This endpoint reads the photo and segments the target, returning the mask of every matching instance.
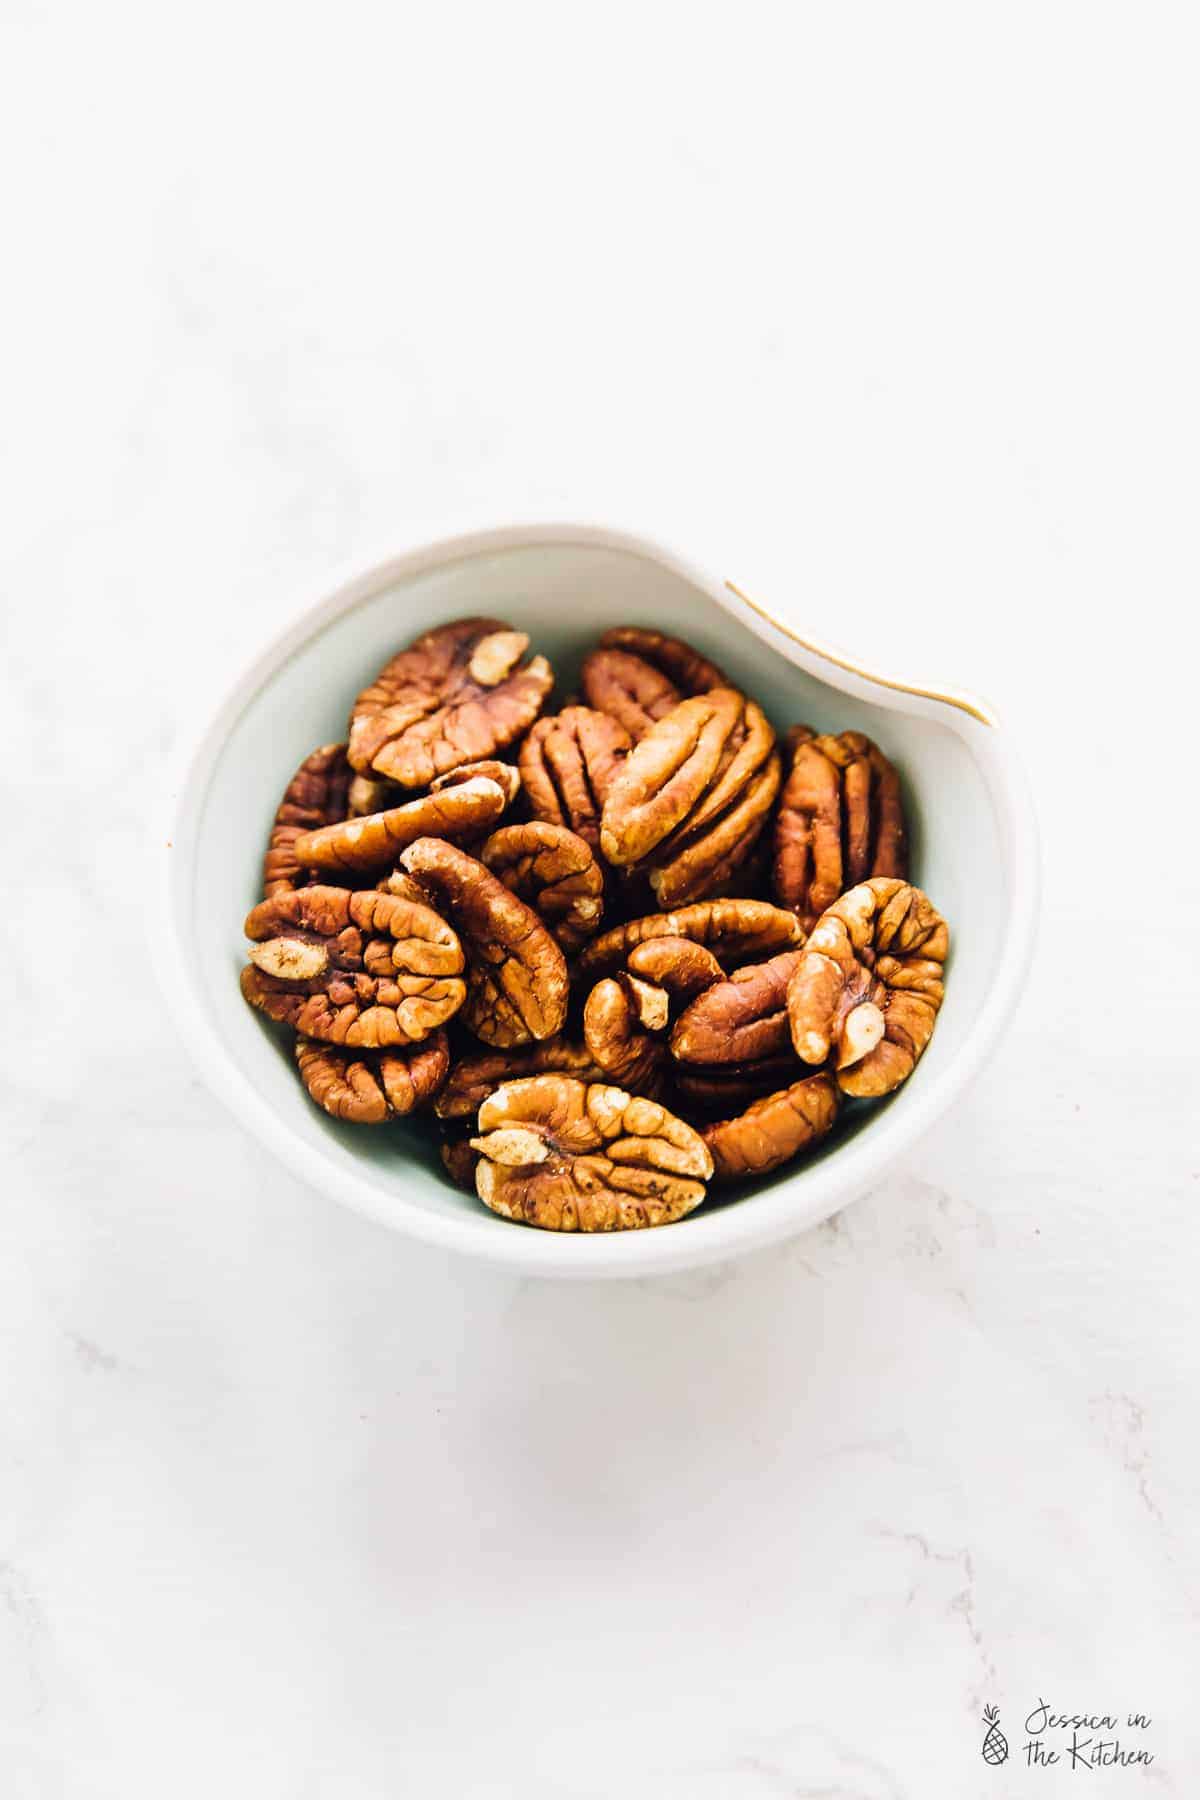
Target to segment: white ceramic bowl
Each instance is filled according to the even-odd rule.
[[[783,1238],[820,1222],[876,1182],[956,1099],[993,1048],[1018,998],[1031,947],[1037,890],[1037,837],[1026,785],[1011,746],[985,707],[960,696],[937,696],[875,675],[796,636],[726,584],[647,541],[598,528],[552,525],[494,530],[440,542],[379,566],[304,613],[239,679],[194,747],[171,800],[160,972],[183,1035],[207,1080],[242,1122],[300,1178],[392,1228],[529,1273],[548,1276],[640,1275],[704,1263]],[[820,729],[861,728],[884,744],[906,781],[914,873],[952,924],[952,954],[945,1001],[931,1046],[910,1081],[857,1127],[737,1200],[709,1201],[684,1221],[654,1230],[592,1236],[543,1232],[501,1220],[445,1180],[438,1165],[401,1126],[372,1129],[338,1125],[308,1101],[278,1033],[239,996],[243,916],[259,897],[261,856],[272,813],[294,768],[313,746],[341,738],[354,694],[395,649],[430,626],[473,613],[499,616],[528,631],[569,691],[583,650],[612,623],[646,623],[687,638],[762,702],[779,728],[801,719]]]

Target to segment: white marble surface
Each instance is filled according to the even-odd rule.
[[[1030,1709],[1152,1715],[1123,1736],[1156,1761],[1095,1775],[1096,1791],[1195,1794],[1198,1595],[1195,668],[1198,367],[1193,54],[1188,8],[748,8],[702,24],[695,9],[231,8],[12,6],[4,14],[4,511],[7,981],[0,1335],[0,1793],[15,1798],[434,1800],[898,1800],[1074,1792],[1071,1768],[1023,1765]],[[773,605],[880,662],[987,692],[1036,770],[1046,856],[1045,924],[1026,1001],[989,1073],[905,1172],[790,1249],[696,1276],[569,1290],[511,1280],[386,1236],[285,1176],[225,1115],[181,1056],[145,965],[146,899],[160,767],[257,642],[344,571],[466,513],[480,520],[553,512],[639,525],[741,572],[770,568]],[[1014,1752],[1002,1770],[979,1758],[989,1700]]]

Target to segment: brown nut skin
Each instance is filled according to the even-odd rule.
[[[711,775],[696,803],[688,809],[683,828],[689,838],[712,825],[743,799],[753,779],[767,764],[775,745],[775,734],[760,707],[734,689],[723,688],[686,703],[658,727],[664,747],[669,747],[673,737],[677,744],[693,735],[692,725],[681,731],[680,722],[685,708],[708,706],[732,721]],[[704,735],[703,713],[696,740]],[[659,846],[656,861],[665,853]]]
[[[866,735],[852,731],[817,736],[806,726],[796,726],[787,736],[787,770],[774,830],[772,890],[779,903],[791,907],[809,926],[845,891],[871,877],[904,877],[907,872],[907,831],[899,777],[891,762]]]
[[[430,905],[430,894],[419,883],[402,868],[396,868],[376,883],[377,890],[425,906]]]
[[[707,987],[677,1019],[670,1038],[671,1053],[677,1060],[694,1064],[750,1063],[788,1051],[791,1042],[787,999],[789,982],[804,952],[793,948],[765,961],[739,968],[729,977]]]
[[[690,1119],[694,1115],[721,1119],[731,1117],[753,1101],[781,1090],[795,1078],[799,1066],[790,1045],[786,1052],[749,1063],[697,1064],[675,1063],[671,1070],[671,1090],[677,1110]]]
[[[704,898],[747,858],[764,827],[780,781],[780,762],[773,750],[774,732],[759,707],[736,690],[724,686],[685,701],[654,724],[636,745],[609,791],[601,819],[601,851],[610,864],[625,868],[650,867],[650,884],[661,907]]]
[[[668,997],[665,990],[624,974],[599,980],[588,996],[583,1011],[584,1044],[606,1079],[633,1093],[661,1098],[669,1055],[663,1033],[668,1021]]]
[[[483,1042],[502,1049],[559,1034],[566,1020],[569,983],[564,953],[533,910],[475,858],[443,840],[422,838],[405,850],[400,860],[404,870],[420,884],[454,923],[463,940],[467,961],[467,998],[461,1019]]]
[[[788,986],[788,1006],[792,1039],[796,1054],[809,1065],[832,1061],[839,1087],[848,1095],[877,1098],[896,1089],[911,1073],[930,1040],[944,993],[944,967],[949,941],[945,920],[922,891],[896,878],[873,878],[843,895],[818,919]]]
[[[480,777],[494,782],[504,791],[506,807],[513,804],[521,790],[521,777],[517,766],[493,758],[489,758],[461,765],[430,782],[430,792],[435,794]]]
[[[265,899],[310,884],[314,878],[299,862],[295,853],[296,842],[311,831],[347,817],[352,773],[346,757],[346,744],[325,745],[311,753],[300,766],[288,784],[274,820],[263,864],[263,890]]]
[[[557,714],[537,720],[520,747],[519,768],[528,808],[535,819],[569,828],[588,843],[595,854],[599,852],[600,817],[607,794],[633,744],[622,724],[602,712],[581,706],[568,706]]]
[[[449,1076],[441,1088],[434,1103],[435,1115],[445,1123],[469,1120],[473,1125],[482,1102],[499,1087],[510,1081],[542,1073],[559,1073],[572,1076],[587,1083],[605,1081],[605,1071],[595,1062],[586,1046],[560,1036],[542,1042],[506,1050],[495,1050],[464,1057],[454,1061]]]
[[[672,1006],[687,1003],[709,986],[724,979],[720,964],[705,946],[680,937],[659,936],[634,945],[627,956],[625,969],[597,981],[585,1002],[583,1017],[584,1042],[607,1077],[629,1090],[662,1099],[668,1079],[669,1055],[666,1038]]]
[[[299,864],[326,872],[374,873],[393,864],[403,849],[425,835],[455,841],[475,838],[495,824],[506,807],[506,790],[487,776],[477,776],[407,801],[398,807],[322,827],[297,838],[293,850]]]
[[[581,976],[590,982],[626,966],[630,953],[638,946],[657,938],[675,937],[687,939],[708,949],[722,966],[739,965],[803,943],[804,931],[795,915],[766,901],[728,898],[701,902],[667,912],[650,914],[615,927],[595,939],[581,954],[578,965]]]
[[[635,741],[684,699],[727,684],[722,671],[684,642],[653,630],[620,626],[604,633],[597,648],[585,660],[581,673],[581,687],[590,707],[615,717]]]
[[[804,1154],[831,1131],[838,1115],[840,1097],[837,1085],[829,1071],[819,1071],[753,1103],[738,1116],[709,1124],[701,1133],[713,1157],[715,1182],[723,1183],[764,1174]]]
[[[607,1084],[588,1084],[560,1075],[543,1075],[503,1085],[481,1105],[474,1147],[480,1154],[475,1180],[480,1200],[501,1216],[545,1229],[568,1231],[606,1231],[657,1226],[680,1219],[702,1202],[713,1167],[711,1155],[697,1132],[656,1103]]]
[[[604,904],[604,876],[589,845],[570,829],[540,821],[505,826],[493,833],[479,849],[479,859],[510,889],[534,909],[565,952],[571,955],[596,934],[602,920]]]
[[[456,1135],[445,1136],[439,1147],[439,1154],[443,1167],[453,1184],[471,1195],[476,1196],[476,1168],[480,1158],[467,1137]]]
[[[680,937],[663,936],[647,939],[631,949],[626,960],[628,972],[635,977],[665,989],[672,1000],[685,1006],[707,988],[724,979],[722,967],[710,950],[702,944]]]
[[[463,951],[455,932],[430,907],[377,891],[355,892],[324,885],[279,894],[255,907],[244,922],[252,959],[241,975],[242,992],[249,1004],[306,1036],[355,1048],[374,1049],[422,1042],[459,1010],[466,998]]]
[[[672,850],[656,853],[656,862],[663,854],[668,858],[650,871],[649,881],[657,903],[667,909],[731,891],[754,880],[752,852],[765,827],[780,784],[782,762],[773,752],[764,766],[749,781],[739,800],[718,820],[702,827],[689,827]]]
[[[459,765],[493,757],[496,751],[514,743],[537,717],[554,680],[549,664],[541,656],[521,665],[529,640],[497,620],[473,617],[429,631],[392,659],[372,684],[359,695],[351,712],[348,755],[355,770],[371,771],[409,789],[420,789]]]
[[[450,1060],[447,1034],[439,1029],[423,1042],[410,1048],[353,1054],[307,1038],[296,1038],[295,1055],[301,1080],[313,1101],[331,1116],[350,1123],[379,1124],[410,1113],[433,1097],[447,1075]]]
[[[609,791],[601,818],[601,851],[609,862],[619,867],[634,867],[646,861],[659,844],[703,806],[719,779],[729,772],[745,708],[745,698],[733,688],[719,688],[681,703],[654,724],[635,746]],[[743,782],[751,770],[739,771]]]

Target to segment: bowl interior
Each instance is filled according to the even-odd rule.
[[[470,554],[388,579],[377,591],[358,592],[330,617],[330,607],[242,698],[196,797],[177,869],[181,941],[189,946],[189,977],[233,1070],[286,1129],[318,1186],[324,1172],[350,1168],[372,1185],[371,1211],[398,1224],[418,1213],[470,1219],[472,1227],[544,1241],[552,1235],[526,1231],[496,1218],[445,1180],[427,1138],[403,1125],[374,1129],[340,1126],[311,1105],[294,1074],[287,1035],[244,1006],[237,983],[245,952],[241,920],[260,895],[260,863],[270,822],[286,781],[312,747],[342,738],[352,699],[388,656],[422,630],[467,613],[494,614],[525,630],[555,666],[560,696],[572,691],[582,655],[602,630],[615,623],[645,623],[688,638],[761,702],[779,730],[801,719],[819,729],[860,728],[879,740],[902,772],[912,838],[912,874],[952,922],[953,947],[946,999],[932,1044],[910,1082],[890,1101],[849,1122],[850,1135],[885,1129],[951,1064],[987,995],[1000,952],[1010,884],[989,789],[966,733],[892,705],[850,697],[792,665],[691,580],[647,555],[588,542],[531,542]],[[830,1158],[848,1154],[843,1131],[817,1157],[699,1210],[669,1233],[705,1234],[732,1208],[754,1207],[756,1194],[786,1185],[799,1220],[827,1214],[806,1204],[806,1190]],[[590,1240],[579,1239],[568,1253],[587,1257]]]

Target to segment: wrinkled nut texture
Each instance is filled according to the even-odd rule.
[[[408,1048],[354,1054],[307,1038],[296,1038],[295,1053],[301,1080],[313,1101],[331,1116],[350,1123],[377,1124],[408,1114],[433,1097],[446,1077],[450,1061],[446,1032],[438,1030],[422,1043]]]
[[[240,977],[244,997],[253,1006],[311,1038],[355,1048],[372,1049],[423,1042],[460,1009],[466,998],[463,951],[455,932],[431,907],[378,891],[354,892],[323,885],[280,893],[254,908],[245,922],[250,961]]]
[[[837,1084],[828,1072],[821,1071],[754,1102],[738,1116],[710,1124],[701,1131],[714,1161],[714,1177],[719,1183],[767,1173],[806,1152],[830,1132],[837,1118],[840,1098]]]
[[[707,988],[725,979],[721,965],[707,946],[681,937],[661,936],[647,939],[630,949],[626,962],[628,972],[639,979],[664,989],[672,1000],[684,1006]]]
[[[601,819],[601,851],[616,866],[633,867],[642,863],[676,829],[704,806],[721,776],[729,774],[740,738],[745,698],[732,688],[720,688],[679,704],[654,725],[635,746],[609,791]],[[771,744],[768,737],[760,761],[764,760]],[[743,777],[751,771],[743,766],[736,773]]]
[[[586,1083],[605,1081],[605,1071],[595,1062],[586,1046],[560,1036],[542,1042],[502,1051],[490,1051],[461,1058],[455,1062],[434,1103],[434,1112],[444,1122],[469,1120],[473,1126],[480,1106],[487,1097],[505,1083],[543,1073],[559,1073],[572,1076]]]
[[[626,974],[602,978],[590,992],[583,1010],[584,1045],[606,1078],[630,1092],[660,1096],[669,1055],[663,1034],[668,1022],[669,997],[664,989]]]
[[[598,853],[601,815],[605,799],[632,746],[632,738],[616,719],[587,707],[569,706],[559,713],[537,721],[524,740],[519,755],[520,776],[533,818],[572,829]]]
[[[461,1018],[484,1043],[503,1048],[556,1036],[565,1024],[568,1000],[568,974],[563,952],[533,910],[475,858],[443,840],[423,837],[403,852],[401,865],[433,898],[435,904],[450,917],[462,938],[467,958],[467,998]]]
[[[584,1043],[607,1077],[629,1091],[662,1098],[667,1082],[670,1057],[666,1037],[673,1005],[684,1005],[705,987],[724,978],[722,968],[708,948],[681,937],[660,936],[632,946],[622,970],[599,979],[588,994],[583,1013]]]
[[[704,880],[704,898],[768,898],[770,855],[768,823],[757,818],[756,795],[747,797],[746,807],[754,816],[753,840],[743,849],[735,835],[731,848],[724,848],[720,839],[703,841],[700,853],[713,863]],[[651,872],[650,881],[655,904],[678,904],[671,896],[690,879],[692,858],[682,859],[669,870]],[[727,844],[738,829],[738,821],[730,819],[724,827],[723,835]],[[774,782],[774,766],[763,771],[762,780]]]
[[[480,1106],[477,1136],[471,1142],[481,1157],[476,1170],[477,1193],[490,1209],[507,1218],[551,1230],[605,1231],[656,1226],[682,1218],[700,1203],[713,1168],[712,1157],[698,1133],[659,1104],[606,1084],[589,1084],[561,1075],[541,1075],[503,1085]]]
[[[604,881],[602,872],[588,844],[570,829],[540,821],[502,827],[488,838],[479,851],[479,860],[511,890],[531,906],[567,954],[573,953],[598,932],[603,912]]]
[[[739,801],[711,826],[686,832],[668,859],[650,871],[649,882],[660,907],[673,907],[698,899],[729,895],[757,884],[761,876],[755,847],[764,830],[780,782],[781,768],[779,756],[773,752],[764,767],[752,777]]]
[[[266,899],[312,882],[310,872],[301,865],[295,854],[296,841],[312,831],[347,817],[352,772],[347,761],[345,744],[322,746],[305,759],[289,783],[275,816],[263,865],[263,889]]]
[[[727,683],[722,670],[684,641],[651,628],[619,626],[608,629],[598,642],[600,650],[618,650],[638,658],[669,676],[682,696],[692,696]]]
[[[923,892],[895,878],[873,878],[842,895],[817,921],[789,984],[788,1003],[792,1040],[797,1055],[809,1065],[832,1061],[841,1091],[854,1096],[878,1097],[891,1092],[909,1076],[930,1040],[944,993],[944,964],[948,949],[948,930],[943,918]]]
[[[485,778],[496,783],[504,793],[506,806],[512,805],[521,789],[521,776],[515,765],[492,758],[461,765],[430,782],[430,793],[439,793],[450,787],[473,781],[476,777]]]
[[[871,877],[904,877],[907,863],[907,833],[899,778],[893,765],[871,740],[858,731],[818,736],[802,725],[788,732],[787,767],[774,833],[772,884],[775,897],[810,924],[845,891]]]
[[[396,868],[376,883],[377,890],[427,907],[430,903],[430,894],[402,868]]]
[[[804,952],[793,948],[765,961],[743,967],[702,991],[677,1019],[670,1040],[671,1054],[679,1060],[694,1064],[749,1063],[786,1052],[791,1044],[787,999],[789,982]]]
[[[605,632],[598,647],[585,660],[581,673],[581,687],[590,707],[614,717],[636,741],[658,720],[674,709],[682,699],[725,685],[723,672],[684,642],[653,630],[620,626]]]
[[[506,793],[496,781],[484,776],[476,776],[379,813],[353,818],[303,834],[295,840],[294,853],[300,864],[327,872],[376,873],[395,861],[402,850],[422,836],[435,836],[454,841],[476,837],[494,825],[505,809]]]
[[[698,1115],[720,1119],[728,1118],[752,1102],[786,1087],[796,1077],[798,1063],[790,1045],[786,1052],[749,1063],[699,1064],[675,1063],[671,1070],[671,1089],[678,1107],[687,1116]]]
[[[804,931],[795,915],[770,903],[758,900],[718,899],[645,916],[613,928],[593,940],[578,960],[581,975],[591,981],[626,966],[632,950],[657,938],[682,938],[708,949],[721,966],[738,965],[771,955],[804,942]]]
[[[444,1137],[439,1147],[440,1160],[445,1171],[454,1185],[474,1196],[476,1195],[476,1168],[480,1158],[467,1137],[458,1135]]]
[[[661,906],[668,907],[704,898],[743,862],[761,833],[779,786],[782,765],[774,751],[774,732],[759,707],[736,690],[724,686],[685,701],[653,725],[635,746],[609,792],[601,819],[601,849],[608,862],[622,868],[648,867],[651,886]]]
[[[426,787],[438,777],[463,764],[493,757],[496,751],[516,741],[537,716],[554,679],[549,664],[540,655],[521,665],[528,638],[491,619],[467,619],[430,631],[392,659],[354,704],[350,724],[348,759],[356,770],[371,771],[410,789]]]

